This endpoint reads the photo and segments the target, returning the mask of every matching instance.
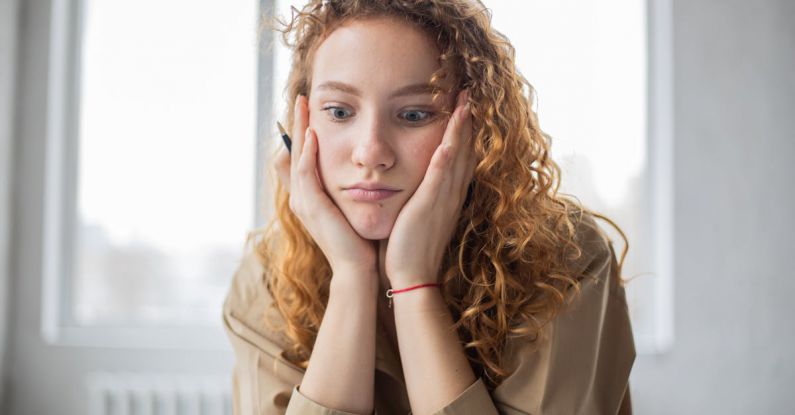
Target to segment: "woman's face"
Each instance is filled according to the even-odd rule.
[[[427,34],[405,23],[388,18],[352,21],[334,30],[319,46],[314,55],[311,89],[309,96],[309,124],[316,132],[318,139],[318,173],[326,191],[359,235],[370,240],[387,239],[401,209],[421,183],[434,151],[441,142],[449,118],[439,113],[451,104],[452,96],[434,104],[429,90],[417,87],[426,85],[438,66],[439,52]],[[387,198],[375,201],[357,199],[353,191],[346,190],[361,182],[374,182],[383,187],[400,190]]]

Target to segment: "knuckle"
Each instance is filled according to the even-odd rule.
[[[450,157],[450,156],[449,152],[448,154],[442,153],[435,162],[435,167],[439,169],[441,169],[445,167]]]

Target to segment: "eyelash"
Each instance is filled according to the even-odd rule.
[[[432,119],[436,116],[436,113],[431,111],[417,110],[407,110],[406,112],[417,112],[426,114],[425,118],[418,121],[408,121],[410,124],[419,125]],[[344,111],[344,108],[337,106],[328,106],[321,109],[328,114],[328,110],[332,110],[343,109]],[[329,114],[330,121],[340,123],[345,122],[345,119],[339,119],[334,117]]]

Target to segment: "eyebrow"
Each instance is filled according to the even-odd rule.
[[[418,84],[413,84],[401,87],[390,94],[389,99],[393,98],[410,95],[429,94],[434,92],[435,88],[431,85],[427,83],[422,83]],[[363,94],[354,86],[338,81],[328,81],[321,84],[316,88],[319,90],[334,90],[346,93],[359,97]]]

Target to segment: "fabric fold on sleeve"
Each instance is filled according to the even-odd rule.
[[[292,391],[292,395],[287,408],[287,414],[316,415],[361,415],[353,413],[326,407],[312,400],[301,393],[297,384]]]
[[[434,415],[497,415],[499,414],[485,385],[482,378],[479,378],[451,402],[441,409],[435,412]]]

